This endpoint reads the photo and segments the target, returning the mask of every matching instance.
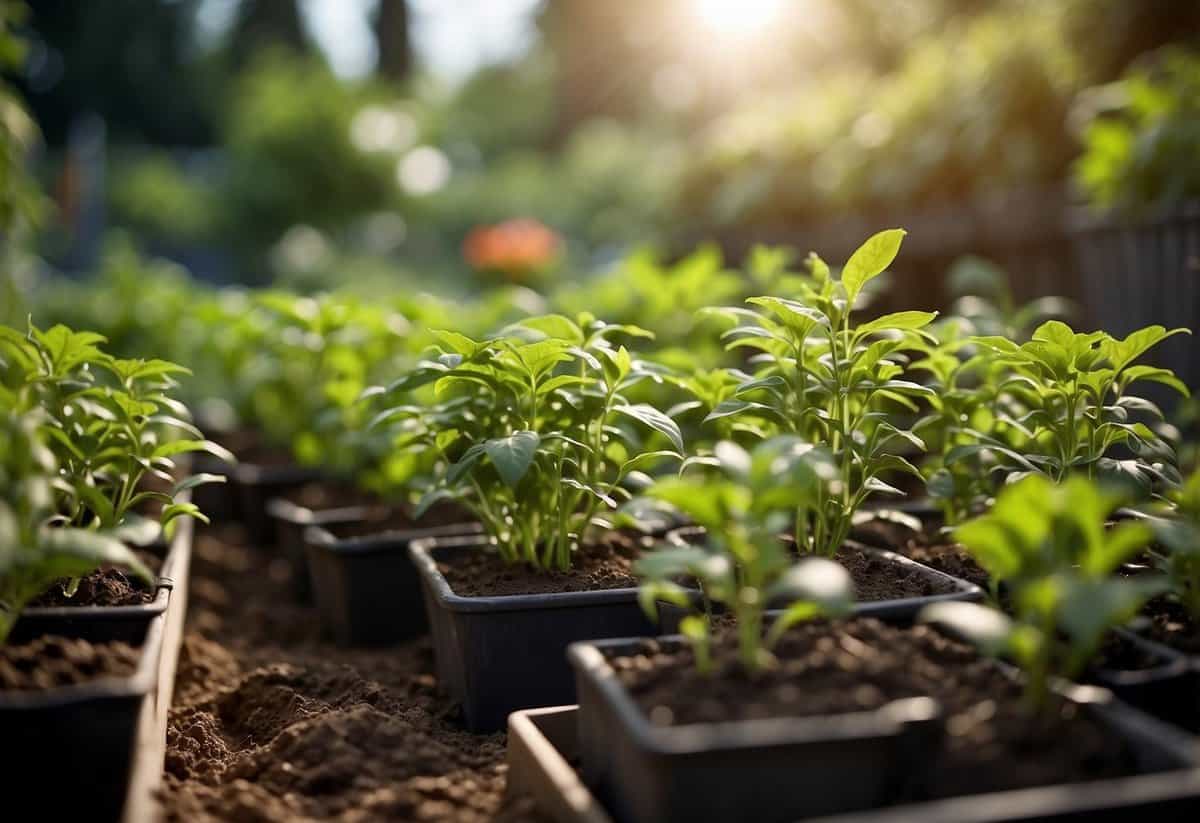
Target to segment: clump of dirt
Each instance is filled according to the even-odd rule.
[[[79,579],[78,588],[72,596],[67,596],[64,588],[70,580],[66,578],[56,581],[43,593],[29,603],[29,607],[64,607],[142,605],[153,600],[156,589],[122,569],[114,567],[105,567]],[[137,550],[138,557],[155,574],[161,569],[163,558],[150,551]]]
[[[458,708],[437,692],[428,637],[385,649],[342,649],[321,640],[316,610],[290,600],[287,574],[273,557],[244,545],[240,529],[201,530],[194,550],[189,625],[179,664],[169,730],[165,785],[160,795],[168,821],[372,821],[379,820],[544,821],[529,799],[507,797],[504,735],[475,736],[460,728]]]
[[[24,643],[11,643],[0,646],[0,690],[36,691],[84,683],[107,677],[127,677],[136,670],[140,656],[140,650],[122,642],[94,643],[82,639],[45,635]]]

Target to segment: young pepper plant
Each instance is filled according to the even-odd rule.
[[[1077,471],[1092,477],[1111,476],[1127,480],[1149,492],[1157,486],[1174,486],[1180,482],[1173,447],[1143,422],[1133,419],[1140,414],[1159,421],[1164,415],[1153,403],[1130,392],[1131,385],[1141,380],[1161,383],[1187,397],[1188,389],[1170,370],[1134,363],[1160,341],[1189,330],[1149,326],[1118,339],[1104,332],[1078,333],[1061,321],[1048,321],[1035,330],[1031,341],[1020,345],[1004,337],[979,337],[974,340],[995,353],[996,361],[1011,370],[1001,385],[1000,419],[1025,435],[1025,447],[1016,449],[986,432],[970,430],[975,442],[959,446],[946,455],[947,466],[988,449],[1016,476],[1037,471],[1058,481]],[[1115,456],[1118,447],[1125,448],[1131,457]]]
[[[850,318],[864,287],[888,268],[898,253],[905,231],[893,228],[874,235],[855,251],[842,270],[840,281],[831,277],[828,265],[814,255],[809,257],[810,278],[802,283],[798,300],[770,296],[749,298],[754,309],[741,307],[711,310],[732,319],[736,325],[723,336],[729,349],[754,349],[753,374],[736,389],[733,398],[718,405],[708,416],[709,421],[735,416],[761,420],[763,429],[791,433],[808,442],[827,444],[838,473],[837,481],[820,490],[822,497],[809,513],[795,520],[796,543],[808,551],[832,557],[848,536],[855,512],[871,493],[903,494],[882,479],[885,474],[898,471],[920,478],[920,471],[900,453],[904,450],[924,451],[924,442],[906,428],[898,410],[914,414],[919,408],[914,398],[931,396],[933,390],[905,378],[906,355],[936,316],[936,312],[902,311],[859,324]]]
[[[202,450],[232,461],[232,455],[208,440],[190,423],[188,409],[170,394],[177,385],[173,375],[189,373],[186,368],[163,360],[119,359],[109,356],[98,347],[104,338],[91,332],[75,332],[61,325],[42,331],[31,325],[26,334],[0,326],[0,362],[14,411],[41,413],[40,427],[58,465],[59,518],[66,524],[104,530],[121,530],[131,540],[144,533],[137,511],[143,504],[160,503],[159,524],[170,532],[173,521],[184,515],[207,521],[195,504],[175,500],[181,492],[206,482],[223,482],[223,478],[202,473],[177,480],[175,456]],[[142,480],[153,475],[167,490],[146,488]]]
[[[786,434],[762,442],[749,453],[731,441],[720,441],[711,458],[691,459],[689,467],[701,462],[717,471],[687,471],[675,478],[661,480],[647,490],[646,495],[667,502],[707,529],[707,544],[659,549],[638,559],[634,569],[642,580],[639,596],[644,610],[655,620],[659,599],[685,606],[693,605],[690,592],[677,581],[691,577],[701,585],[706,607],[703,614],[688,615],[680,625],[693,647],[698,667],[703,671],[711,670],[711,602],[723,604],[735,618],[740,662],[750,673],[772,664],[771,650],[787,629],[803,620],[846,613],[854,598],[850,573],[834,561],[814,556],[796,562],[792,548],[781,538],[797,511],[810,511],[822,505],[823,489],[836,477],[837,469],[827,452]],[[764,632],[764,616],[769,604],[783,609]]]
[[[567,569],[588,528],[631,496],[621,483],[631,472],[661,460],[682,460],[683,442],[676,422],[652,405],[628,403],[624,394],[641,380],[661,380],[661,368],[635,357],[622,345],[613,346],[612,338],[650,338],[650,333],[633,326],[606,324],[584,314],[574,320],[558,314],[524,320],[490,339],[474,340],[451,330],[438,332],[438,353],[387,387],[368,391],[367,396],[384,396],[388,403],[432,384],[435,396],[427,402],[391,405],[378,414],[371,425],[386,425],[395,432],[397,449],[432,450],[441,457],[430,486],[417,508],[418,516],[436,502],[450,499],[476,514],[501,556],[508,563],[524,562],[538,569]],[[671,448],[645,451],[631,423],[666,439]]]
[[[994,475],[998,464],[991,452],[983,449],[959,456],[955,448],[977,442],[973,432],[986,432],[996,440],[1018,449],[1024,436],[997,418],[995,410],[998,392],[996,387],[1003,377],[1003,367],[997,364],[990,350],[976,345],[971,338],[972,324],[963,318],[951,317],[930,328],[937,341],[915,340],[912,345],[919,355],[910,366],[911,371],[928,373],[932,394],[927,398],[929,412],[917,421],[912,429],[928,446],[928,457],[921,467],[929,497],[940,504],[946,526],[954,526],[964,521],[993,495],[997,481]],[[958,459],[947,462],[945,457],[956,454]]]
[[[0,394],[0,646],[5,642],[26,604],[59,579],[83,576],[102,566],[115,565],[125,567],[148,584],[154,583],[152,574],[129,548],[115,536],[94,529],[65,526],[56,523],[54,486],[60,482],[53,453],[42,440],[45,431],[40,411],[17,412],[8,402],[13,396]]]
[[[941,623],[978,644],[985,652],[1009,656],[1025,670],[1028,701],[1035,707],[1045,706],[1052,675],[1075,678],[1094,655],[1106,633],[1136,615],[1146,600],[1163,590],[1162,579],[1129,579],[1113,575],[1121,563],[1148,545],[1154,535],[1146,523],[1123,522],[1111,527],[1107,525],[1120,500],[1084,477],[1076,476],[1059,485],[1035,473],[1002,490],[991,512],[956,529],[956,537],[992,576],[994,585],[1003,580],[1009,587],[1014,618],[996,609],[975,604],[936,604],[923,610],[921,619]]]

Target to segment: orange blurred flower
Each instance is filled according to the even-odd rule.
[[[463,242],[463,256],[476,271],[497,273],[514,282],[523,281],[543,272],[557,260],[562,247],[562,240],[557,233],[537,220],[526,218],[517,218],[490,225],[477,226],[469,233]]]

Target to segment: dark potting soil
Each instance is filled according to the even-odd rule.
[[[639,582],[632,572],[632,565],[642,550],[653,545],[653,541],[643,536],[609,531],[598,542],[581,547],[574,555],[572,567],[566,571],[541,571],[525,565],[507,565],[495,552],[484,550],[457,551],[438,561],[438,569],[444,575],[455,595],[471,597],[541,594],[636,588]]]
[[[227,821],[337,820],[542,821],[528,798],[507,798],[504,735],[475,736],[461,729],[457,708],[437,691],[428,637],[386,649],[344,649],[322,641],[316,608],[296,604],[289,596],[287,563],[245,546],[237,529],[201,529],[195,542],[187,632],[181,654],[169,726],[165,784],[160,795],[168,820],[208,823]]]
[[[156,590],[122,569],[114,567],[105,567],[79,579],[79,587],[73,596],[67,596],[64,588],[69,581],[66,577],[56,581],[42,594],[29,603],[29,607],[53,607],[118,606],[142,605],[153,600]],[[152,572],[157,574],[161,569],[164,559],[154,552],[138,549],[136,553]]]
[[[139,650],[124,643],[92,643],[85,640],[45,634],[27,643],[0,645],[0,690],[40,690],[89,682],[100,678],[129,676],[136,670],[140,654]]]
[[[955,588],[951,582],[934,578],[915,569],[885,559],[864,550],[850,546],[843,546],[838,552],[835,559],[845,567],[852,577],[857,601],[869,602],[929,596],[954,592]]]
[[[1200,626],[1180,603],[1163,595],[1150,601],[1144,609],[1142,613],[1150,618],[1150,624],[1145,633],[1148,638],[1190,655],[1200,655]]]
[[[876,709],[893,699],[930,695],[942,704],[947,734],[932,763],[933,785],[909,787],[907,800],[949,796],[1120,776],[1136,770],[1132,756],[1123,743],[1078,706],[1056,697],[1043,715],[1030,715],[1018,685],[990,660],[979,656],[969,645],[950,639],[928,626],[900,628],[871,619],[861,618],[834,624],[823,622],[802,625],[788,633],[776,649],[779,666],[752,676],[737,662],[736,649],[728,635],[717,642],[715,671],[710,677],[696,672],[689,647],[665,651],[656,641],[645,641],[642,654],[611,658],[619,677],[652,724],[671,725],[841,713]]]
[[[866,544],[888,549],[937,570],[987,589],[990,584],[990,576],[960,545],[949,543],[936,527],[915,531],[900,523],[882,519],[873,519],[855,527],[855,538]]]

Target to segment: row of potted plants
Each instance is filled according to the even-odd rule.
[[[228,457],[221,448],[204,440],[174,396],[175,377],[187,369],[163,360],[121,359],[105,353],[101,335],[57,326],[44,330],[31,326],[24,331],[0,325],[0,721],[8,739],[20,742],[9,768],[14,783],[56,793],[56,808],[75,816],[117,817],[126,801],[140,734],[154,736],[139,726],[152,722],[163,671],[173,669],[184,604],[173,596],[174,581],[187,574],[191,519],[205,517],[188,498],[191,489],[217,478],[185,474],[187,454],[205,450]],[[70,774],[70,792],[62,793],[61,775]]]
[[[238,514],[259,546],[287,554],[297,570],[297,595],[314,597],[329,633],[341,643],[387,642],[432,629],[440,681],[461,703],[470,729],[499,729],[513,710],[586,700],[595,655],[566,651],[570,643],[681,632],[670,652],[605,653],[607,659],[699,681],[698,693],[724,694],[726,674],[755,691],[790,669],[795,636],[888,659],[891,645],[934,643],[913,621],[919,613],[968,636],[974,624],[992,628],[987,644],[1042,679],[1049,670],[1105,683],[1157,713],[1184,724],[1196,693],[1194,662],[1149,646],[1126,631],[1107,632],[1140,608],[1154,638],[1186,648],[1195,631],[1185,605],[1194,600],[1192,499],[1176,465],[1175,434],[1136,387],[1151,382],[1187,393],[1174,374],[1140,362],[1155,344],[1182,331],[1151,327],[1119,339],[1102,332],[1081,334],[1057,320],[1026,326],[978,309],[948,318],[917,310],[858,320],[866,296],[899,251],[903,231],[874,235],[835,276],[818,257],[793,272],[786,256],[759,255],[757,282],[774,291],[737,307],[705,310],[693,332],[710,328],[718,345],[662,348],[648,328],[581,315],[526,314],[488,334],[478,315],[456,331],[343,297],[242,296],[227,336],[212,336],[244,430],[205,424],[243,457],[241,464],[193,430],[172,395],[172,364],[111,359],[92,334],[9,330],[4,336],[6,402],[24,419],[60,420],[37,428],[74,491],[59,489],[49,531],[131,529],[138,504],[161,503],[164,520],[196,511],[173,494],[225,474],[233,482],[194,488],[202,509]],[[957,695],[870,683],[886,695],[916,699],[885,711],[869,701],[854,712],[934,737],[961,723]],[[162,492],[145,484],[175,456],[192,450],[207,452],[207,475]],[[583,772],[607,802],[632,815],[644,791],[622,789],[585,756]],[[910,780],[880,770],[879,803],[926,796]],[[1103,528],[1116,499],[1131,505],[1116,516],[1141,518],[1106,555]],[[1050,501],[1061,489],[1069,501],[1049,514],[1043,531],[1022,526],[1031,501]],[[914,651],[960,658],[970,670],[991,666],[961,644]],[[1092,606],[1087,641],[1074,638],[1080,602]],[[1044,638],[1061,621],[1071,656]],[[1003,617],[962,606],[987,600],[1007,607]],[[989,528],[1008,546],[1002,551],[971,535]],[[656,702],[639,710],[653,727],[666,716]],[[1074,569],[1092,554],[1107,559],[1078,579]],[[849,709],[816,701],[804,710],[836,715]],[[1088,484],[1116,481],[1119,499]],[[994,559],[1026,553],[1029,567]],[[581,731],[599,710],[580,708]],[[1066,541],[1050,552],[1046,534]],[[936,644],[958,643],[938,629]],[[738,716],[724,703],[715,717]]]
[[[414,603],[423,596],[442,685],[461,702],[469,729],[497,729],[515,709],[581,701],[578,716],[583,775],[610,808],[634,820],[734,814],[772,820],[940,796],[1192,768],[1195,755],[1179,733],[1099,694],[1059,684],[1056,675],[1103,682],[1159,713],[1187,722],[1145,683],[1168,673],[1185,700],[1196,695],[1194,666],[1117,628],[1139,613],[1185,646],[1196,624],[1162,621],[1195,599],[1193,504],[1175,461],[1172,431],[1134,385],[1150,381],[1187,393],[1174,374],[1139,362],[1156,343],[1179,332],[1151,326],[1120,339],[1047,320],[1025,337],[975,334],[971,319],[908,310],[860,323],[852,314],[864,288],[892,263],[904,233],[890,230],[868,240],[835,278],[818,258],[788,280],[791,297],[753,297],[746,307],[710,311],[732,325],[722,338],[731,352],[752,352],[739,367],[687,374],[630,350],[653,336],[638,326],[556,314],[523,318],[489,336],[437,330],[431,355],[356,399],[350,429],[386,444],[383,452],[413,468],[377,505],[359,509],[272,506],[281,524],[304,525],[309,577],[331,634],[343,642],[393,639],[425,629]],[[1092,740],[1103,752],[1052,750],[1044,769],[1025,774],[1012,753],[1056,738]],[[916,538],[875,550],[851,539],[891,534],[879,525],[913,526]],[[899,513],[874,502],[925,486],[930,502]],[[828,676],[844,704],[798,689],[812,670]],[[973,568],[980,586],[953,576],[939,547]],[[814,791],[846,784],[845,762],[872,790]],[[991,760],[963,759],[975,726]],[[821,763],[808,790],[795,779],[797,763]],[[914,661],[926,661],[938,676],[901,677]],[[659,635],[665,625],[682,636],[652,643],[619,639]],[[972,652],[967,640],[1019,667],[1020,672]],[[959,780],[982,765],[998,782]],[[722,781],[712,781],[705,757],[722,764]]]

